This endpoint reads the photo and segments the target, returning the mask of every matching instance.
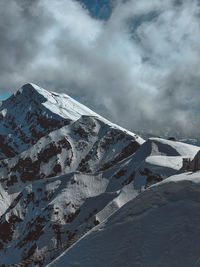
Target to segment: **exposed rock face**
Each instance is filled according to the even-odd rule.
[[[195,158],[184,158],[183,163],[183,170],[187,171],[191,171],[195,172],[199,170],[200,170],[200,150],[199,150],[194,157]]]

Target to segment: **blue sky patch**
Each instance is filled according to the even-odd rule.
[[[2,101],[8,99],[10,96],[11,95],[7,92],[3,92],[0,96],[0,101]]]

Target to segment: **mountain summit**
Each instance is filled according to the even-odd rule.
[[[50,92],[35,85],[30,83],[28,83],[21,87],[18,91],[5,101],[2,102],[0,109],[0,160],[8,157],[12,157],[27,149],[38,141],[43,136],[65,125],[68,125],[72,122],[78,119],[83,115],[98,116],[97,114],[65,94],[61,94]]]

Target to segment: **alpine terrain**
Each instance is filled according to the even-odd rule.
[[[199,250],[200,242],[198,235],[199,231],[200,174],[199,147],[181,142],[154,137],[144,140],[139,136],[107,120],[67,95],[48,91],[33,84],[26,84],[7,100],[2,102],[0,108],[0,263],[0,267],[15,266],[79,266],[83,267],[94,266],[181,266],[200,266]]]

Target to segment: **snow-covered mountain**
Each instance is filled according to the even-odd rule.
[[[42,137],[54,130],[69,124],[84,115],[98,116],[97,114],[65,94],[59,94],[47,91],[33,84],[26,84],[7,100],[2,102],[0,108],[0,159],[12,157],[27,149],[38,141]]]
[[[129,208],[134,210],[130,221],[142,218],[140,210],[145,206],[145,211],[155,205],[154,200],[160,201],[157,195],[164,194],[163,186],[168,188],[168,181],[173,181],[169,188],[174,187],[173,192],[179,192],[179,180],[188,180],[193,177],[198,180],[198,174],[192,175],[181,174],[180,176],[171,176],[185,172],[184,163],[187,159],[194,166],[194,158],[199,158],[199,147],[175,141],[158,138],[151,138],[146,141],[137,135],[126,130],[108,121],[81,104],[64,94],[52,93],[33,84],[26,84],[12,96],[1,104],[1,110],[0,135],[2,136],[0,144],[0,246],[0,266],[42,266],[49,264],[57,266],[73,266],[77,261],[78,266],[125,266],[121,261],[127,252],[123,245],[127,242],[127,251],[136,246],[129,240],[128,235],[137,231],[123,221],[125,217],[129,218]],[[108,246],[112,246],[112,229],[119,228],[122,219],[122,229],[127,227],[127,231],[123,230],[115,237],[122,241],[122,254],[113,259],[114,250],[110,249],[107,255],[105,250],[107,243],[102,250],[97,245],[108,239]],[[88,256],[91,252],[94,243],[95,260]],[[83,253],[78,253],[80,248],[89,258],[86,262]],[[136,260],[142,252],[136,249]],[[88,249],[84,248],[84,242],[89,242]],[[139,264],[143,261],[138,260],[139,266],[148,266]],[[103,260],[97,254],[102,253]],[[132,266],[129,261],[127,261],[127,266]],[[77,260],[73,257],[78,254]],[[141,240],[146,240],[141,235]],[[100,234],[102,228],[102,240]],[[122,255],[122,259],[118,259]]]
[[[136,128],[134,132],[146,140],[152,137],[157,137],[170,140],[171,139],[173,139],[182,142],[198,146],[200,146],[200,137],[197,135],[193,133],[194,134],[188,134],[178,131],[177,131],[174,129],[156,129],[142,129],[138,130]]]
[[[33,255],[41,255],[46,251],[57,247],[56,231],[53,227],[61,227],[65,233],[64,237],[65,242],[91,228],[106,218],[134,196],[134,188],[129,186],[129,182],[124,179],[113,181],[109,173],[111,169],[133,155],[144,142],[142,138],[108,121],[81,104],[64,94],[51,93],[33,84],[26,84],[6,101],[2,102],[1,108],[2,118],[1,125],[3,140],[1,152],[2,159],[0,163],[1,199],[0,213],[1,217],[0,222],[0,240],[1,248],[0,253],[3,262],[7,265],[20,262],[24,259]],[[14,152],[12,156],[3,152],[4,144],[10,145]],[[45,244],[46,239],[53,241]],[[49,262],[50,258],[46,257],[45,262]],[[13,139],[8,143],[8,136]]]

